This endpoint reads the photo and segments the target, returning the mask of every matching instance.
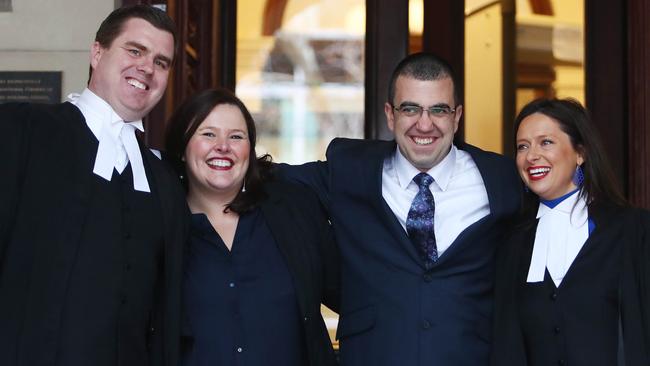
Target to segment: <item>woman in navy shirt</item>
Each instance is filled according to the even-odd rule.
[[[187,189],[187,200],[192,216],[191,236],[186,253],[184,282],[185,344],[182,359],[185,366],[212,365],[237,365],[250,366],[273,365],[291,366],[314,365],[335,365],[335,359],[328,333],[320,312],[321,301],[336,310],[338,303],[338,285],[337,252],[331,237],[329,225],[317,199],[303,188],[273,180],[269,155],[257,158],[255,150],[256,134],[254,122],[248,110],[238,98],[227,90],[215,89],[202,92],[185,101],[171,118],[167,139],[167,152]]]
[[[628,207],[615,183],[601,144],[585,109],[574,100],[540,99],[526,105],[515,120],[517,170],[527,188],[528,205],[520,223],[516,225],[508,241],[498,252],[495,292],[495,309],[492,362],[496,366],[511,366],[568,365],[575,366],[650,365],[650,256],[648,212]]]

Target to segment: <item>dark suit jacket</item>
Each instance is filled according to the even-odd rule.
[[[284,177],[305,183],[316,191],[328,210],[342,258],[341,267],[341,315],[337,335],[340,340],[341,365],[432,365],[467,366],[484,365],[488,363],[493,275],[493,252],[510,217],[518,209],[520,198],[520,184],[512,162],[496,154],[486,152],[470,146],[462,146],[474,159],[484,180],[489,200],[490,214],[464,230],[431,270],[427,271],[406,233],[382,197],[381,179],[384,159],[395,152],[396,142],[336,139],[328,147],[327,162],[315,162],[296,167],[282,166]]]
[[[68,102],[57,105],[7,104],[0,106],[0,169],[4,174],[0,184],[0,365],[51,365],[56,363],[57,338],[69,275],[72,270],[90,194],[90,182],[96,151],[87,151],[79,124],[86,124],[80,111]],[[186,206],[182,189],[170,169],[147,149],[141,148],[143,159],[153,174],[148,178],[151,186],[156,187],[163,217],[164,255],[164,291],[158,305],[159,312],[152,314],[151,328],[141,330],[151,332],[151,342],[155,349],[151,354],[154,364],[176,366],[178,358],[178,343],[180,324],[180,294],[182,249],[186,234]],[[21,252],[21,263],[8,254]],[[24,273],[19,282],[15,277],[19,273]]]
[[[580,266],[580,272],[570,269],[562,283],[563,289],[569,284],[572,292],[579,292],[580,284],[575,275],[611,268],[618,268],[619,273],[608,274],[619,278],[619,290],[612,296],[618,300],[623,332],[618,351],[624,355],[625,363],[618,366],[650,365],[650,224],[647,211],[616,207],[607,207],[595,208],[589,207],[589,216],[595,222],[595,229],[576,258],[571,267]],[[506,244],[499,248],[497,256],[497,270],[495,290],[495,299],[493,349],[490,363],[495,366],[524,366],[528,364],[525,345],[519,320],[518,289],[525,280],[530,261],[538,221],[534,217],[522,218],[518,224],[514,225]],[[607,246],[605,250],[611,254],[606,260],[620,260],[619,263],[600,263],[600,267],[585,268],[595,249]],[[590,342],[591,334],[581,332],[585,334],[573,334],[581,342]],[[597,275],[586,275],[579,279],[591,281],[596,280]],[[598,301],[607,301],[607,299],[593,299],[593,307],[599,307]],[[592,355],[604,350],[594,349]]]
[[[286,262],[293,279],[301,316],[310,365],[315,366],[336,365],[333,349],[320,309],[320,304],[324,303],[333,310],[338,311],[339,303],[339,283],[338,254],[327,219],[316,196],[302,187],[282,182],[271,182],[264,185],[269,197],[262,203],[262,212]]]

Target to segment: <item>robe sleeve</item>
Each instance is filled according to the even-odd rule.
[[[633,259],[636,263],[635,267],[639,305],[641,314],[638,320],[641,324],[643,328],[643,342],[642,346],[645,351],[645,358],[643,364],[647,365],[650,364],[650,211],[644,210],[639,210],[640,234],[636,247]]]
[[[27,147],[29,143],[29,136],[28,132],[31,124],[29,113],[30,109],[28,104],[20,104],[11,103],[0,105],[0,171],[2,175],[0,182],[0,264],[4,262],[3,257],[14,225],[17,207],[20,201],[22,183],[24,178],[27,161]]]
[[[499,246],[496,255],[496,262],[492,335],[492,343],[490,359],[490,366],[520,366],[526,364],[526,356],[521,326],[519,322],[516,291],[520,278],[518,274],[522,265],[521,260],[521,253],[529,237],[529,228],[518,225],[513,225],[513,229],[506,237],[505,243]]]
[[[622,327],[623,347],[619,347],[619,361],[621,352],[626,366],[650,365],[650,211],[635,209],[633,217],[627,219],[627,224],[625,228],[625,237],[621,239],[623,246],[619,295],[620,319]]]

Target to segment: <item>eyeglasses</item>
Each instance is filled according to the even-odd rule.
[[[398,107],[392,106],[394,110],[398,112],[405,117],[410,118],[420,118],[424,110],[426,110],[428,114],[429,118],[444,119],[448,118],[453,115],[457,109],[446,106],[434,106],[429,108],[425,108],[419,105],[402,105]]]

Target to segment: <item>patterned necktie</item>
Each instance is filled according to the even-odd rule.
[[[418,249],[427,269],[431,268],[438,258],[437,248],[434,230],[434,219],[435,205],[434,198],[429,188],[434,179],[426,173],[420,173],[412,179],[418,185],[419,190],[413,201],[407,216],[406,227],[409,237],[412,242]]]

